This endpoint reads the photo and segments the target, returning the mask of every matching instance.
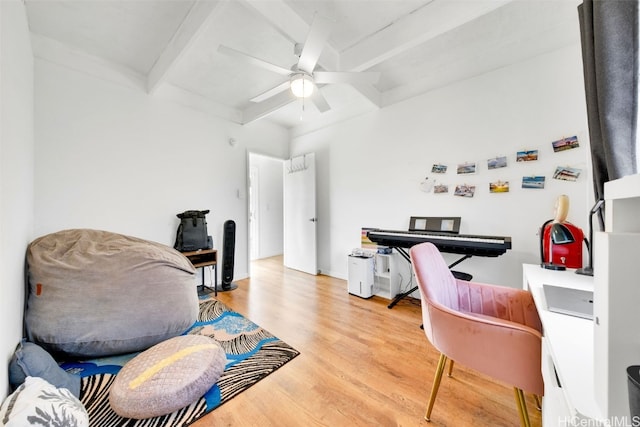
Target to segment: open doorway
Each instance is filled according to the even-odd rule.
[[[284,160],[260,154],[249,152],[249,211],[248,215],[249,221],[249,257],[250,261],[277,256],[283,254],[283,166]]]

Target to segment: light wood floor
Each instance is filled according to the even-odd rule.
[[[313,276],[283,268],[281,257],[253,262],[250,279],[238,281],[238,289],[218,294],[218,299],[302,352],[299,356],[281,368],[195,423],[193,427],[219,426],[519,426],[519,420],[512,388],[456,365],[452,379],[444,376],[432,415],[432,423],[427,423],[423,418],[439,354],[429,343],[420,327],[421,319],[419,300],[405,299],[391,310],[387,308],[388,300],[376,297],[366,300],[348,294],[345,281],[325,276]],[[532,397],[528,396],[528,407],[533,426],[541,426],[540,413],[535,409]]]

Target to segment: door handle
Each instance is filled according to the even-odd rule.
[[[317,218],[310,218],[309,221],[313,222],[317,222],[318,221]]]

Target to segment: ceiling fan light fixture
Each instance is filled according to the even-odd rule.
[[[291,90],[294,95],[299,98],[306,98],[312,95],[314,90],[314,86],[313,79],[309,75],[302,73],[297,73],[292,76],[290,80],[290,84]]]

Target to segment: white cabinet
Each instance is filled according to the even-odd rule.
[[[549,341],[545,336],[542,340],[542,361],[541,366],[544,383],[543,410],[542,421],[542,426],[553,426],[561,424],[562,420],[577,419],[575,410],[569,407],[570,401],[565,397],[564,390],[557,375],[554,360]]]
[[[374,294],[387,299],[393,299],[400,291],[400,275],[398,269],[398,262],[406,262],[403,260],[398,259],[398,256],[394,249],[393,253],[387,254],[376,253],[374,256],[375,269],[374,267]]]
[[[638,286],[638,265],[640,261],[640,175],[633,175],[605,183],[605,231],[596,233],[594,240],[594,312],[595,320],[594,343],[594,362],[596,367],[595,378],[596,401],[607,419],[618,419],[629,416],[629,408],[626,369],[629,365],[640,365],[640,334],[637,329],[640,324],[640,286]]]
[[[531,292],[543,326],[542,353],[541,368],[544,382],[543,411],[543,426],[599,426],[603,416],[596,403],[594,387],[594,330],[593,321],[548,311],[542,285],[547,284],[585,290],[593,290],[593,279],[589,276],[575,274],[575,270],[557,271],[543,269],[538,265],[524,264],[523,269],[523,286]]]
[[[640,175],[632,175],[605,184],[605,231],[595,233],[593,245],[593,278],[574,274],[573,270],[558,272],[542,269],[536,265],[523,265],[524,286],[531,291],[543,325],[543,352],[542,369],[545,386],[545,395],[543,399],[543,426],[637,425],[637,419],[630,420],[626,370],[629,365],[640,364],[640,334],[637,329],[640,324],[640,288],[637,277],[640,258]],[[581,289],[592,289],[594,293],[594,321],[548,312],[542,289],[543,283]]]

